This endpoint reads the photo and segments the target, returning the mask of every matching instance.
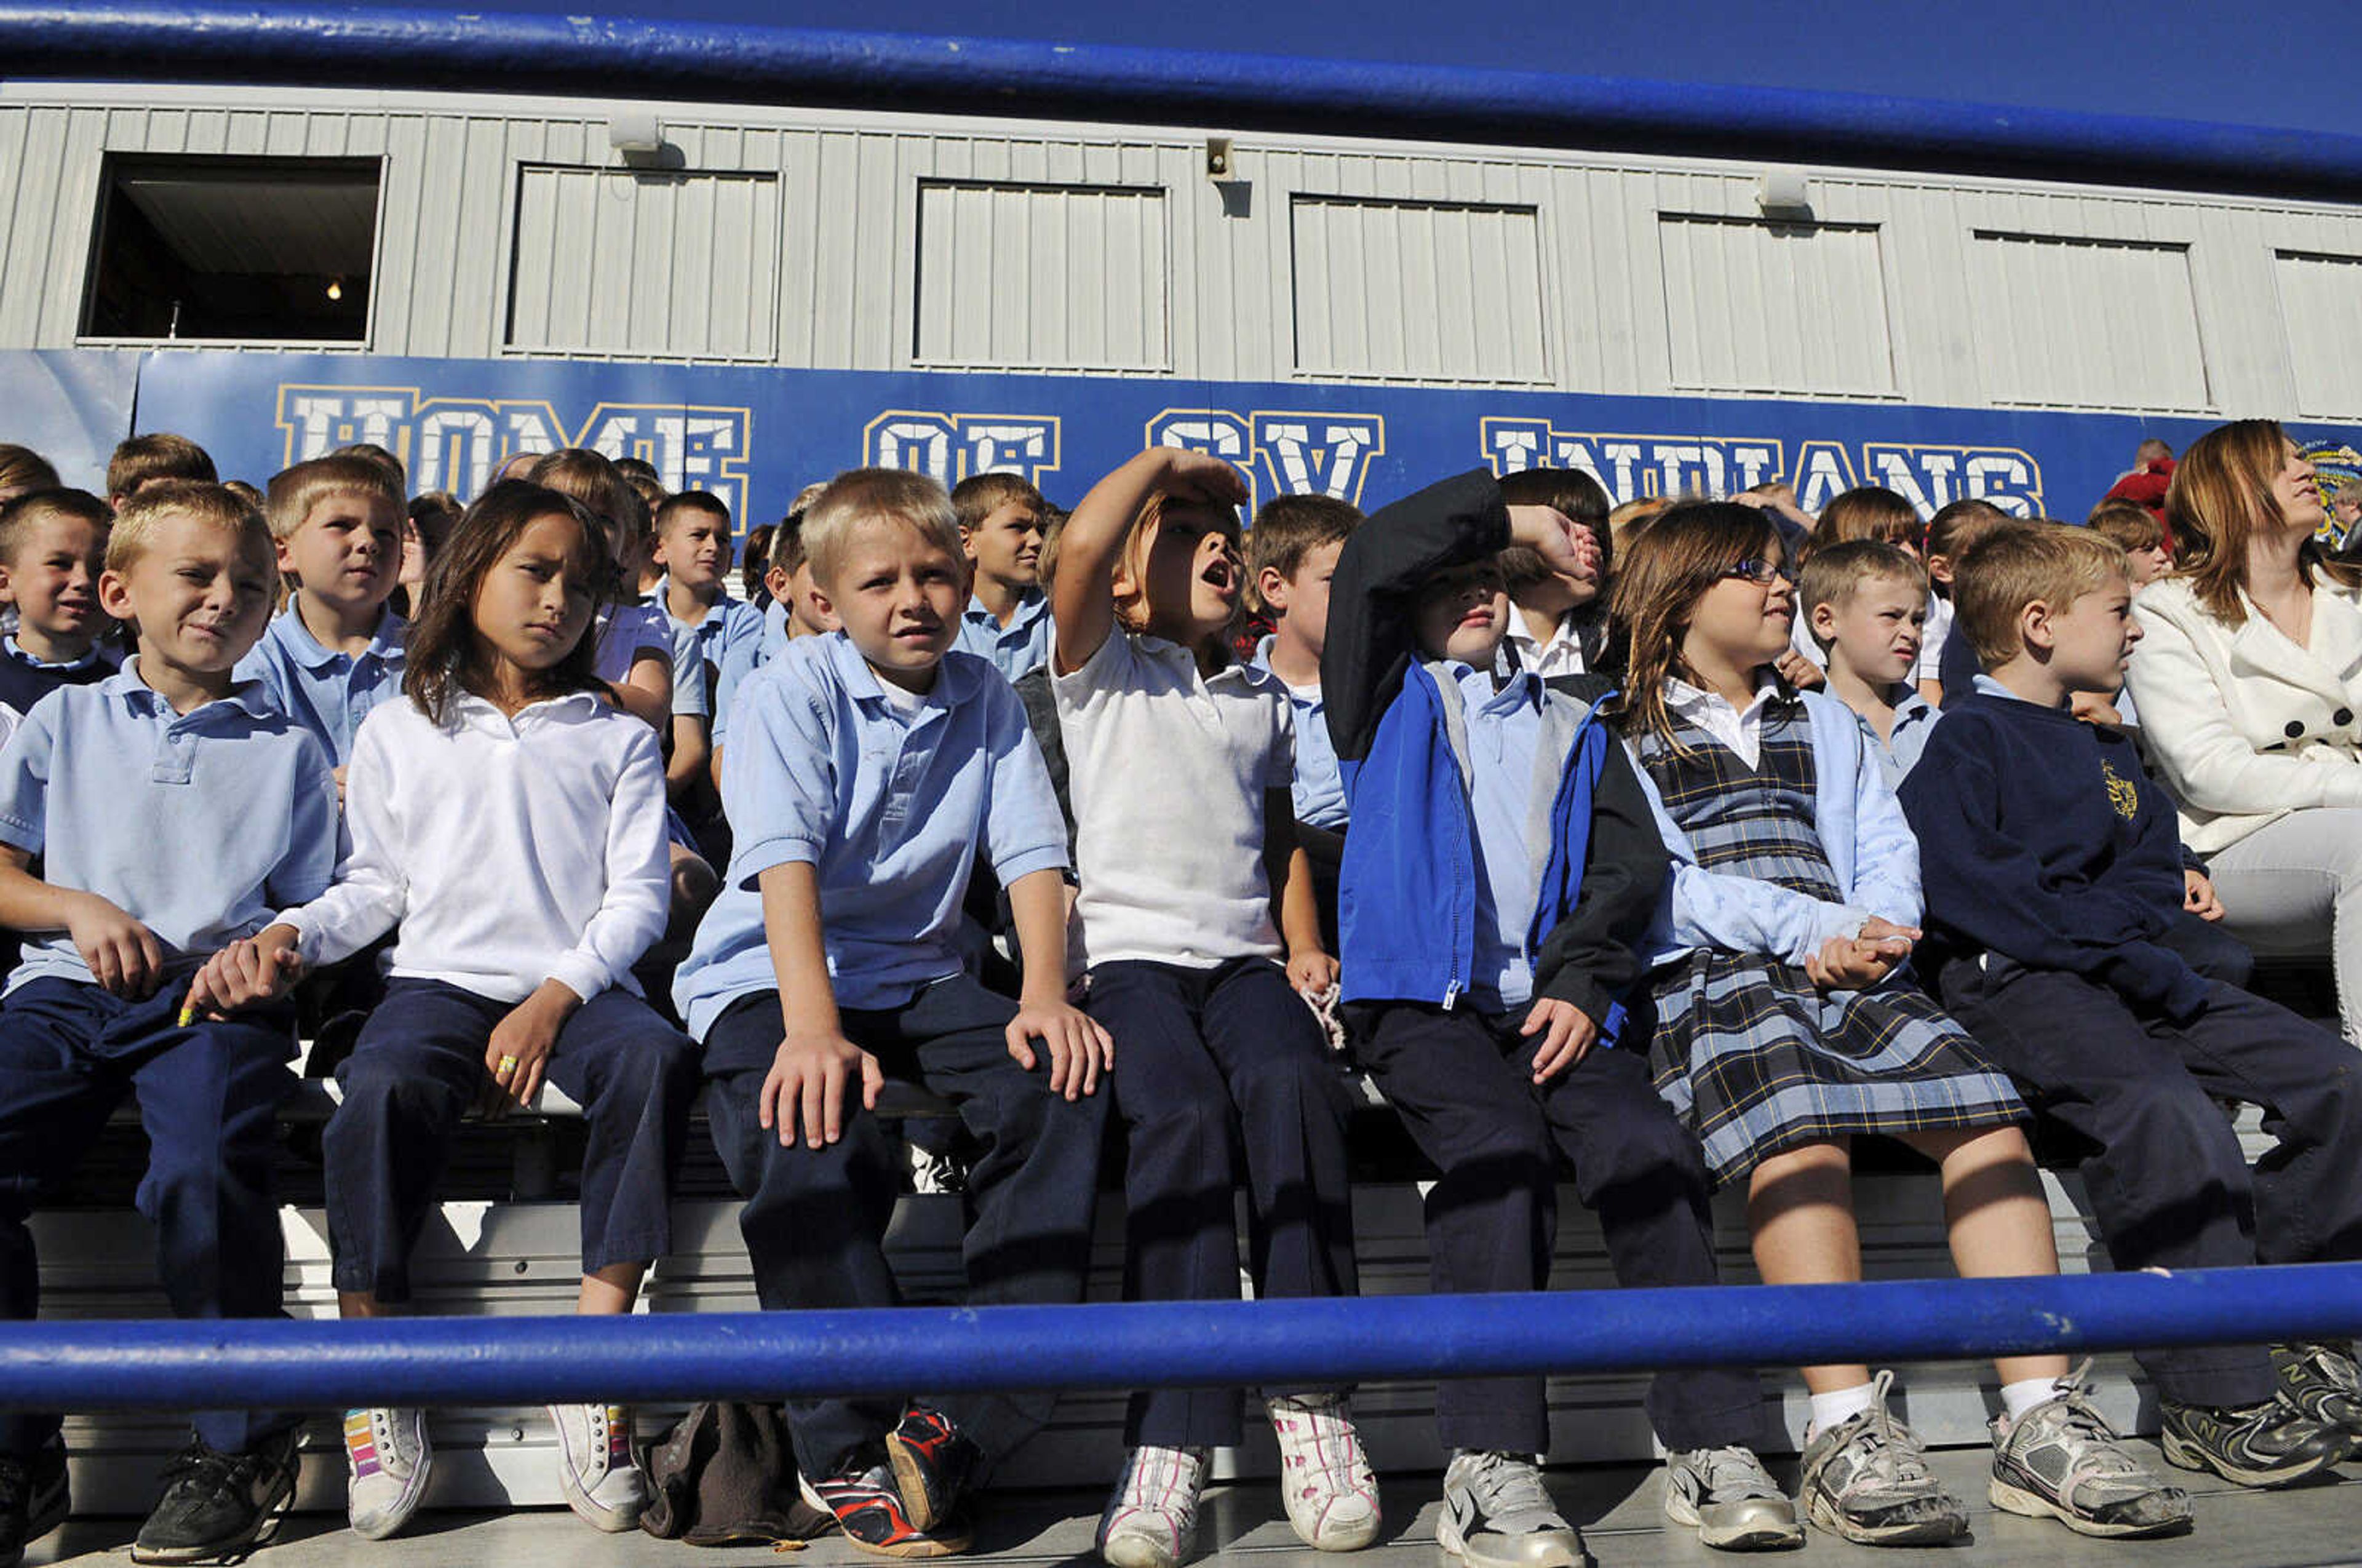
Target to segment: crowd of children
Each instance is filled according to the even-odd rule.
[[[182,1317],[269,1317],[281,1310],[275,1121],[302,1036],[341,1089],[322,1148],[335,1290],[347,1318],[396,1311],[461,1118],[568,1104],[583,1116],[579,1312],[624,1313],[671,1241],[669,1196],[701,1098],[766,1309],[886,1307],[899,1298],[881,1243],[908,1170],[876,1107],[889,1077],[922,1084],[957,1110],[972,1304],[1080,1300],[1106,1147],[1122,1191],[1127,1296],[1203,1300],[1239,1293],[1238,1187],[1259,1297],[1355,1293],[1346,1056],[1374,1084],[1426,1161],[1429,1259],[1439,1293],[1545,1289],[1562,1178],[1595,1215],[1620,1285],[1712,1286],[1711,1193],[1742,1189],[1756,1273],[1770,1284],[1858,1280],[1852,1141],[1880,1133],[1935,1164],[1954,1265],[1965,1276],[2058,1271],[2029,1128],[2077,1162],[2117,1268],[2362,1258],[2362,1094],[2339,1036],[2261,998],[2125,693],[2137,593],[2207,537],[2171,479],[2157,487],[2181,540],[2130,490],[2075,528],[1962,500],[1930,519],[1873,487],[1806,514],[1785,487],[1619,507],[1584,473],[1446,478],[1366,517],[1329,497],[1279,497],[1242,528],[1233,465],[1171,447],[1139,454],[1061,513],[1021,479],[856,469],[807,488],[732,580],[734,520],[723,500],[586,450],[517,455],[479,497],[409,496],[398,457],[362,447],[298,463],[243,495],[184,438],[127,440],[99,498],[0,446],[0,924],[22,944],[0,1001],[0,1317],[39,1308],[30,1209],[127,1096],[151,1144],[138,1198]],[[1666,1371],[1647,1392],[1670,1516],[1718,1549],[1951,1541],[1970,1522],[1889,1402],[1890,1375],[1859,1364],[1803,1367],[1811,1409],[1794,1497],[1762,1465],[1763,1397],[1752,1372]],[[968,1549],[974,1493],[1050,1415],[1047,1396],[909,1391],[787,1407],[802,1499],[868,1553],[917,1558]],[[2149,1352],[2169,1463],[2266,1487],[2317,1475],[2362,1443],[2362,1375],[2343,1343]],[[2099,1537],[2186,1531],[2191,1500],[2111,1430],[2063,1356],[1998,1359],[1990,1502]],[[1541,1378],[1487,1375],[1442,1385],[1440,1547],[1473,1568],[1578,1568],[1586,1548],[1544,1485],[1550,1430]],[[267,1537],[292,1498],[302,1411],[202,1413],[131,1555],[167,1564],[233,1559]],[[1174,1568],[1192,1558],[1212,1451],[1242,1439],[1241,1390],[1140,1392],[1096,1545],[1111,1568]],[[1371,1544],[1384,1515],[1343,1387],[1263,1387],[1292,1529],[1324,1551]],[[630,1529],[647,1499],[627,1407],[553,1406],[566,1499],[600,1529]],[[421,1505],[434,1464],[423,1411],[347,1411],[351,1525],[387,1537]],[[0,1416],[0,1568],[70,1508],[58,1417]],[[2250,1170],[2220,1100],[2260,1105],[2272,1149]]]

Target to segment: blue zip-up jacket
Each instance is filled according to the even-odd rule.
[[[1411,629],[1419,588],[1437,573],[1499,551],[1508,544],[1507,513],[1491,475],[1480,470],[1431,486],[1373,515],[1346,543],[1332,584],[1322,668],[1323,701],[1353,812],[1340,877],[1341,984],[1346,1000],[1404,1000],[1451,1006],[1468,986],[1474,960],[1476,895],[1469,756],[1457,687],[1418,661]],[[1593,709],[1607,683],[1581,676],[1549,683],[1529,808],[1529,847],[1543,869],[1529,933],[1535,997],[1569,1001],[1612,1032],[1616,998],[1640,972],[1633,945],[1647,928],[1663,887],[1669,861],[1629,760],[1596,721]]]

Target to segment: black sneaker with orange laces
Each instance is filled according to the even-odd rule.
[[[908,1519],[917,1529],[931,1530],[956,1513],[962,1496],[977,1474],[982,1460],[981,1452],[940,1412],[913,1404],[888,1441],[888,1453]]]
[[[972,1533],[962,1521],[948,1520],[932,1530],[922,1530],[910,1520],[890,1469],[873,1453],[856,1457],[840,1474],[816,1478],[799,1475],[799,1487],[805,1501],[835,1521],[849,1542],[864,1553],[892,1558],[931,1558],[966,1551],[973,1543]]]

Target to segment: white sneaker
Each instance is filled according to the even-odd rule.
[[[1473,1568],[1586,1568],[1590,1561],[1579,1531],[1557,1513],[1533,1457],[1504,1452],[1456,1452],[1447,1470],[1437,1530],[1439,1546]]]
[[[344,1422],[344,1440],[349,1468],[348,1515],[352,1529],[365,1539],[383,1540],[397,1532],[414,1513],[424,1496],[432,1468],[432,1451],[425,1427],[425,1411],[414,1408],[381,1408],[348,1410]]]
[[[1335,1551],[1360,1550],[1375,1540],[1382,1523],[1377,1488],[1342,1395],[1311,1394],[1296,1397],[1275,1397],[1265,1401],[1280,1451],[1282,1498],[1291,1524],[1301,1540],[1319,1551]]]
[[[1130,1452],[1124,1471],[1103,1513],[1097,1537],[1098,1554],[1111,1568],[1176,1568],[1194,1553],[1198,1507],[1207,1460],[1206,1451],[1142,1445]]]
[[[560,1439],[560,1482],[565,1498],[577,1516],[602,1531],[616,1534],[635,1528],[647,1498],[645,1479],[632,1456],[633,1422],[629,1408],[613,1405],[555,1405],[547,1408]]]
[[[1794,1506],[1752,1452],[1742,1445],[1706,1450],[1668,1452],[1664,1511],[1672,1521],[1698,1529],[1703,1545],[1724,1551],[1750,1551],[1790,1548],[1804,1544],[1805,1535]]]

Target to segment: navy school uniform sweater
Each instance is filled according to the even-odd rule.
[[[1482,469],[1430,486],[1376,513],[1348,538],[1332,580],[1321,670],[1325,714],[1353,810],[1341,875],[1343,987],[1349,999],[1402,999],[1450,1005],[1450,971],[1469,956],[1442,937],[1447,905],[1462,912],[1471,896],[1473,812],[1450,740],[1445,697],[1418,661],[1412,623],[1419,589],[1437,573],[1497,553],[1508,544],[1508,515],[1496,481]],[[1557,791],[1541,815],[1554,825],[1531,956],[1534,997],[1567,1000],[1606,1026],[1618,994],[1640,973],[1635,944],[1649,924],[1665,886],[1669,860],[1624,748],[1604,734],[1590,707],[1607,692],[1606,682],[1574,678],[1551,683],[1552,698],[1574,710]]]
[[[20,715],[28,713],[39,700],[61,687],[97,685],[117,673],[120,662],[103,656],[73,667],[39,666],[0,649],[0,703],[14,709]]]
[[[2162,941],[2184,903],[2183,858],[2173,799],[2142,767],[2131,741],[2122,731],[2078,721],[2066,712],[1981,689],[1952,701],[1897,794],[1919,843],[1928,931],[1940,946],[1955,954],[1995,953],[2029,967],[2069,971],[2114,990],[2137,1008],[2185,1021],[2204,1009],[2209,984]]]

